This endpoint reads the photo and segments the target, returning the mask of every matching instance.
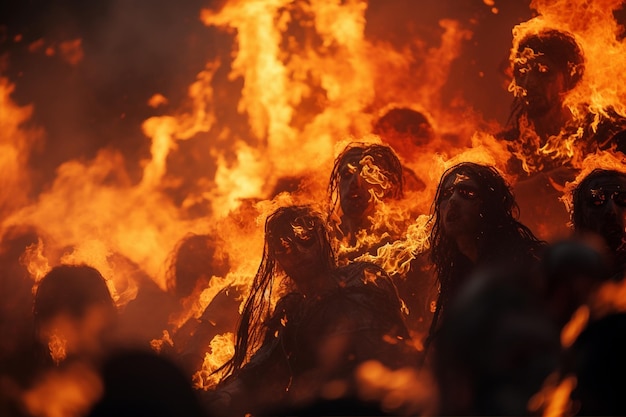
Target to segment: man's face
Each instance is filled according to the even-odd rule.
[[[439,212],[439,216],[445,235],[451,238],[456,238],[464,236],[468,236],[472,237],[476,236],[481,226],[481,216],[482,200],[478,193],[478,187],[475,181],[466,175],[458,173],[449,176],[443,184],[440,199]]]
[[[345,157],[341,164],[339,171],[339,195],[340,205],[345,216],[353,218],[359,218],[371,213],[374,209],[376,201],[384,198],[385,192],[390,186],[387,176],[383,174],[375,160],[370,156],[363,156],[359,154]]]
[[[297,282],[298,278],[309,273],[319,267],[323,263],[320,244],[315,234],[314,225],[312,221],[305,217],[300,217],[276,226],[268,236],[268,244],[280,266],[290,278]]]
[[[585,229],[598,234],[605,239],[611,250],[624,250],[626,239],[626,178],[622,177],[608,176],[603,176],[592,180],[585,191],[582,207]]]
[[[566,91],[565,76],[553,61],[543,54],[533,55],[529,52],[530,57],[518,59],[514,67],[514,72],[515,84],[521,89],[515,94],[521,94],[527,113],[531,117],[541,116],[562,105],[562,95]]]

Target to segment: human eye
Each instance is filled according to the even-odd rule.
[[[449,186],[451,187],[444,188],[441,194],[441,198],[444,199],[449,199],[452,195],[454,191],[454,187],[453,186]]]
[[[465,199],[468,200],[472,200],[478,197],[476,190],[470,187],[459,187],[458,190],[459,194]]]
[[[615,203],[616,204],[622,207],[626,207],[626,191],[619,191],[614,193],[612,198]]]
[[[590,205],[594,207],[599,207],[605,204],[606,202],[606,195],[600,190],[591,190],[591,194],[589,200]]]

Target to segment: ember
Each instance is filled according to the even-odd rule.
[[[0,14],[0,163],[2,190],[0,197],[0,414],[22,416],[92,416],[124,413],[123,404],[133,404],[144,414],[167,407],[148,398],[173,398],[193,414],[221,416],[255,414],[476,414],[523,415],[626,414],[626,403],[613,393],[626,388],[620,377],[626,370],[621,351],[626,345],[626,160],[626,10],[623,0],[487,0],[463,3],[453,0],[207,0],[173,5],[145,0],[132,2],[28,2]],[[120,381],[139,381],[151,378],[146,397]],[[176,380],[176,395],[156,394],[166,377]]]

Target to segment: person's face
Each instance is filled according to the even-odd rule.
[[[297,285],[299,277],[305,277],[318,268],[323,264],[320,244],[316,238],[314,226],[310,219],[300,217],[295,219],[291,222],[286,222],[276,226],[268,236],[268,244],[278,263],[288,276],[294,280]]]
[[[622,177],[606,176],[596,178],[590,182],[588,187],[585,191],[583,204],[581,208],[583,211],[583,216],[586,230],[596,233],[603,237],[612,250],[624,249],[626,238],[626,179]]]
[[[390,186],[388,179],[381,171],[375,160],[371,157],[367,156],[363,157],[359,153],[358,155],[345,157],[339,169],[339,195],[340,205],[345,216],[353,218],[359,218],[364,216],[373,211],[376,201],[384,198],[385,192],[385,188]]]
[[[514,70],[515,84],[523,90],[518,93],[522,95],[526,110],[529,116],[540,116],[556,108],[561,106],[563,93],[566,91],[565,78],[564,74],[558,68],[554,62],[544,55],[539,55],[528,59],[524,62],[515,63]]]
[[[462,173],[457,173],[449,176],[443,184],[440,196],[439,213],[438,213],[445,235],[452,238],[457,238],[465,236],[473,237],[476,236],[481,226],[481,215],[482,201],[478,193],[478,188],[477,184],[473,179]]]

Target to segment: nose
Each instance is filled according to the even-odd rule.
[[[605,205],[605,209],[604,211],[607,216],[613,219],[619,219],[623,218],[623,213],[624,209],[617,204],[616,204],[612,198],[609,198]]]
[[[361,188],[363,179],[362,178],[359,171],[352,173],[349,179],[349,187],[351,190],[355,190]]]

